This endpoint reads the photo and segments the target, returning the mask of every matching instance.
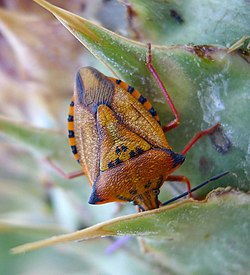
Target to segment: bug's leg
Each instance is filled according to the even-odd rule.
[[[178,126],[180,122],[180,118],[178,113],[171,98],[168,93],[165,87],[152,63],[151,46],[151,45],[149,42],[148,45],[147,65],[146,63],[147,67],[155,79],[161,90],[171,110],[171,111],[175,117],[175,119],[166,125],[162,127],[163,131],[166,132]]]
[[[67,179],[71,179],[84,175],[84,172],[81,170],[69,173],[66,173],[54,163],[48,158],[45,159],[45,160],[47,164],[49,164],[50,167],[60,175],[64,178]]]
[[[190,190],[191,190],[191,185],[189,180],[186,176],[180,175],[169,175],[166,180],[167,181],[174,181],[179,182],[185,184],[186,184],[187,188],[187,192],[188,192],[190,199],[192,196],[192,194]]]
[[[219,123],[205,130],[198,132],[189,142],[182,151],[181,154],[184,155],[186,154],[197,141],[205,135],[208,135],[213,133],[220,125]]]

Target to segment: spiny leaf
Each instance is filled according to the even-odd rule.
[[[38,234],[56,234],[54,233],[59,234],[64,232],[66,231],[61,228],[56,226],[33,225],[31,224],[14,224],[10,222],[0,219],[0,233],[9,232],[29,232],[33,233],[35,232]]]
[[[197,244],[207,235],[215,234],[214,229],[218,237],[224,234],[223,241],[230,240],[233,236],[237,235],[238,230],[238,226],[244,223],[244,228],[248,228],[249,224],[248,212],[250,207],[250,199],[249,195],[228,189],[219,189],[214,191],[203,201],[194,201],[190,199],[186,200],[164,207],[154,210],[135,214],[121,217],[105,222],[96,225],[70,234],[63,235],[40,241],[28,244],[12,249],[12,253],[20,253],[52,245],[68,241],[85,240],[92,238],[117,235],[117,236],[126,235],[130,235],[148,237],[162,237],[176,244],[185,240],[186,246]],[[241,241],[242,248],[245,248],[244,236]],[[232,224],[232,219],[234,226],[230,228],[230,224]],[[215,247],[220,247],[218,242]],[[159,240],[155,239],[156,244]],[[223,230],[227,227],[227,231]],[[222,220],[221,215],[224,217]]]
[[[198,0],[183,1],[175,0],[168,1],[162,0],[153,1],[135,0],[130,0],[130,7],[134,13],[131,20],[138,32],[145,38],[145,36],[158,43],[171,44],[184,44],[188,43],[199,44],[212,44],[216,43],[226,46],[241,38],[242,36],[250,34],[249,31],[250,27],[249,20],[250,6],[248,2],[244,1],[235,1],[233,0],[225,2],[216,0],[202,1],[202,3]]]
[[[212,176],[211,171],[215,174],[228,170],[236,173],[238,178],[232,178],[231,184],[240,187],[245,190],[249,190],[250,186],[249,182],[250,174],[249,166],[248,141],[246,131],[248,123],[247,115],[249,103],[245,100],[248,96],[250,86],[249,49],[242,51],[237,48],[233,51],[221,46],[197,45],[176,45],[174,46],[152,46],[152,53],[153,63],[175,104],[181,118],[181,126],[168,133],[168,141],[176,151],[181,151],[194,134],[201,130],[218,122],[222,124],[221,132],[216,134],[212,139],[213,147],[206,137],[196,145],[188,154],[188,161],[179,169],[180,173],[187,175],[195,185],[200,182]],[[35,1],[53,13],[62,24],[100,60],[120,78],[136,88],[151,101],[159,114],[163,125],[171,120],[172,116],[160,90],[152,76],[145,65],[147,53],[146,45],[128,39],[118,35],[85,19],[54,6],[43,0]]]

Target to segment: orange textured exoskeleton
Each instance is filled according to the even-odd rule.
[[[136,89],[121,81],[104,75],[92,67],[84,67],[77,72],[74,94],[70,106],[68,122],[69,139],[73,154],[82,167],[89,180],[92,190],[89,200],[89,204],[101,204],[111,202],[133,202],[143,210],[158,208],[160,204],[158,198],[159,190],[166,179],[185,181],[190,191],[190,185],[188,179],[182,176],[175,176],[169,175],[182,164],[185,159],[184,155],[199,138],[204,134],[210,133],[214,127],[198,134],[180,154],[174,152],[168,143],[156,112],[150,103]],[[175,120],[165,127],[165,131],[178,126],[178,114],[171,100],[169,104],[176,116]],[[154,68],[149,67],[158,82],[160,81],[155,74]]]
[[[77,75],[74,96],[72,100],[69,118],[69,137],[72,150],[76,158],[82,166],[84,171],[88,178],[92,187],[92,192],[89,200],[89,204],[100,204],[110,202],[132,201],[145,210],[152,209],[159,207],[158,196],[159,190],[166,178],[170,174],[182,164],[185,158],[184,156],[173,152],[166,139],[163,131],[159,123],[159,119],[151,104],[136,90],[122,82],[105,76],[94,68],[87,67],[80,70]]]

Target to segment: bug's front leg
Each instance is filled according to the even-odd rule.
[[[171,110],[171,111],[175,117],[175,119],[166,125],[162,127],[163,131],[166,132],[178,126],[180,122],[180,118],[177,110],[173,102],[164,85],[152,63],[151,45],[152,44],[148,43],[148,47],[147,64],[146,62],[147,67],[155,79],[161,90]]]
[[[175,119],[168,124],[162,127],[163,131],[166,132],[178,126],[180,122],[180,118],[178,112],[175,107],[173,102],[157,72],[152,63],[152,60],[151,45],[149,42],[148,45],[147,66],[147,67],[155,79],[164,95],[167,102],[172,112],[175,117]],[[202,137],[206,135],[212,134],[220,125],[219,123],[205,130],[198,132],[189,142],[185,147],[181,153],[183,155],[185,155],[198,140]]]
[[[199,139],[206,135],[210,135],[211,134],[217,129],[220,125],[218,122],[217,124],[205,130],[198,132],[188,143],[184,148],[181,153],[183,155],[185,155]]]

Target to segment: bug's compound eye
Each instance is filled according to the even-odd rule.
[[[154,195],[157,196],[160,194],[160,190],[159,189],[155,189],[153,190],[152,190]]]

